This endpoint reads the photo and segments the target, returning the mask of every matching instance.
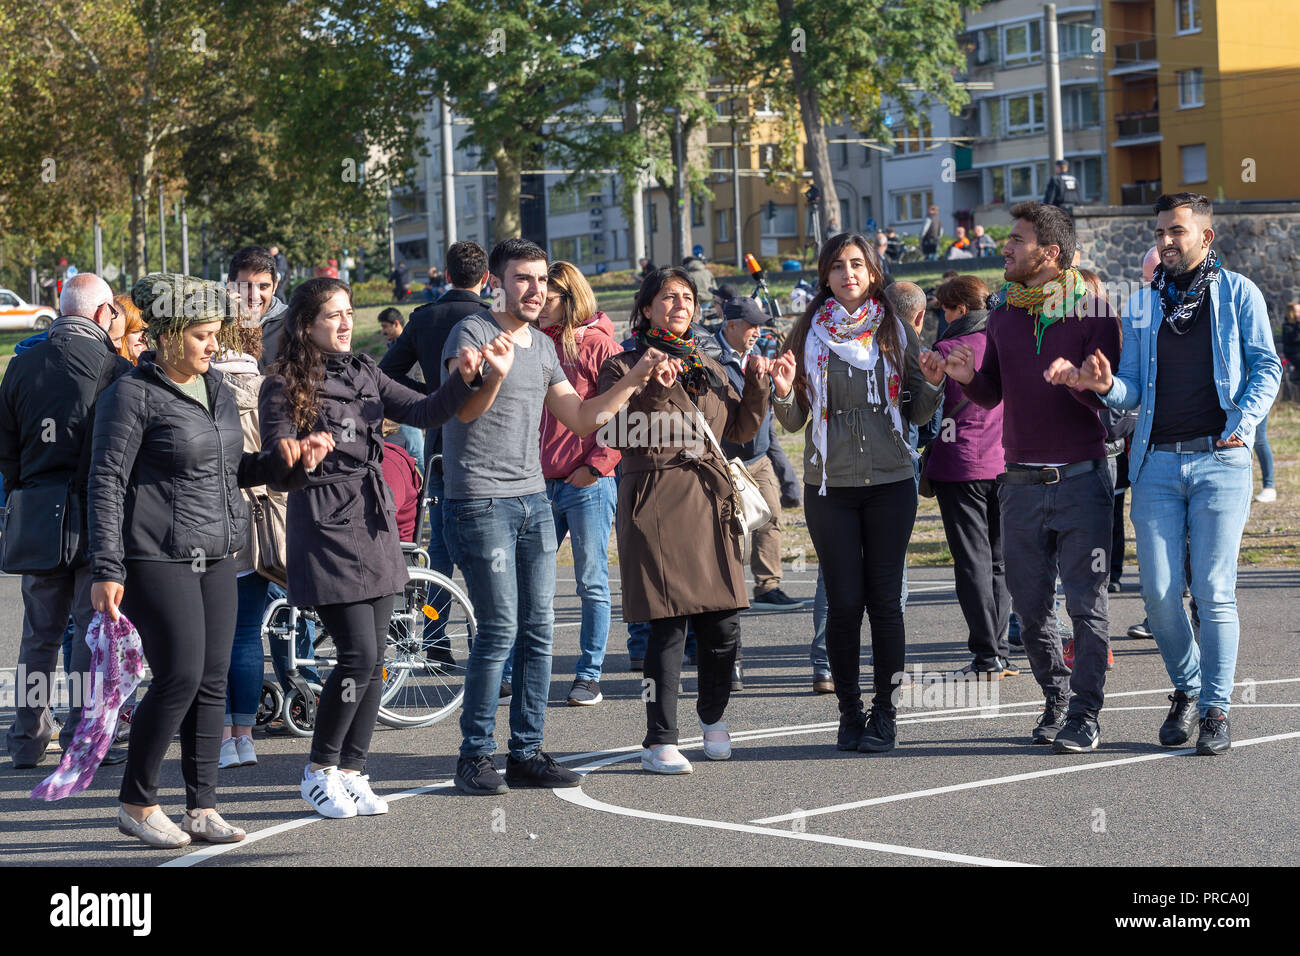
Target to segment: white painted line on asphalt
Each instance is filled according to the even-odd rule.
[[[1146,762],[1195,753],[1195,748],[1183,748],[1120,759],[1094,762],[981,780],[874,798],[826,807],[753,820],[754,824],[771,824],[872,806],[1004,784],[1117,766]],[[1233,749],[1263,743],[1300,738],[1300,731],[1286,733],[1232,742]]]
[[[782,838],[905,856],[982,866],[1025,867],[1031,864],[910,847],[843,838],[826,835],[666,814],[612,805],[592,798],[579,787],[553,791],[557,797],[575,805],[616,815],[735,832]],[[578,768],[579,772],[595,768],[600,762],[587,768]],[[626,755],[617,759],[627,759]]]

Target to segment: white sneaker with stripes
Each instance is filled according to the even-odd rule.
[[[356,816],[358,812],[356,802],[348,792],[341,779],[337,767],[332,766],[313,772],[308,764],[305,768],[300,790],[302,796],[316,812],[327,818],[347,818]]]
[[[358,773],[339,773],[340,777],[344,787],[355,803],[359,815],[380,815],[388,812],[388,805],[387,801],[375,794],[369,784],[369,776]]]

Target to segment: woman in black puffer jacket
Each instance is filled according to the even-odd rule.
[[[153,677],[149,690],[135,711],[120,799],[118,829],[156,847],[178,847],[197,839],[226,843],[242,839],[245,832],[226,823],[215,811],[215,786],[237,600],[233,553],[245,547],[250,519],[240,486],[301,484],[333,443],[325,433],[268,445],[259,453],[245,455],[238,408],[220,372],[208,367],[236,317],[223,285],[174,274],[153,274],[139,281],[132,292],[156,349],[141,354],[138,366],[106,388],[97,407],[88,495],[92,604],[117,619],[119,604],[138,630]],[[155,795],[168,744],[179,729],[187,809],[179,829],[161,812]]]

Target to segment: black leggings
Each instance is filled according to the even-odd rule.
[[[316,612],[334,642],[338,662],[323,687],[314,730],[310,758],[313,763],[349,770],[364,771],[382,693],[382,667],[387,633],[395,602],[395,594],[366,601],[318,606]]]
[[[805,515],[824,580],[828,605],[826,638],[827,652],[841,715],[852,715],[861,710],[860,663],[862,618],[865,609],[870,621],[874,671],[874,706],[892,714],[896,708],[891,696],[905,663],[905,632],[901,601],[902,574],[917,507],[916,484],[911,477],[898,482],[862,487],[828,487],[824,497],[813,484],[805,487]]]
[[[712,724],[721,719],[729,699],[733,665],[740,647],[739,610],[724,610],[684,616],[651,620],[644,663],[645,684],[643,690],[647,708],[647,734],[643,742],[644,747],[678,743],[677,706],[681,668],[688,624],[693,626],[697,644],[698,682],[697,711],[703,723]]]
[[[215,791],[226,700],[226,689],[237,610],[237,585],[233,558],[207,562],[200,571],[193,562],[127,561],[122,610],[138,631],[152,678],[149,689],[134,712],[125,768],[119,798],[122,803],[143,806],[156,805],[159,777],[169,744],[179,729],[187,809],[215,808]]]

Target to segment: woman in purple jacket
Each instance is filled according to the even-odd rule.
[[[1019,673],[1010,663],[1006,632],[1010,613],[1010,599],[1005,579],[996,478],[1005,468],[1002,440],[1002,404],[989,411],[969,401],[958,383],[950,379],[945,384],[942,425],[929,453],[925,473],[935,493],[955,567],[956,594],[969,629],[968,645],[974,660],[958,673],[992,681]],[[972,348],[979,364],[985,352],[988,287],[974,275],[958,275],[941,284],[934,294],[949,324],[933,347],[945,357],[957,344]]]

